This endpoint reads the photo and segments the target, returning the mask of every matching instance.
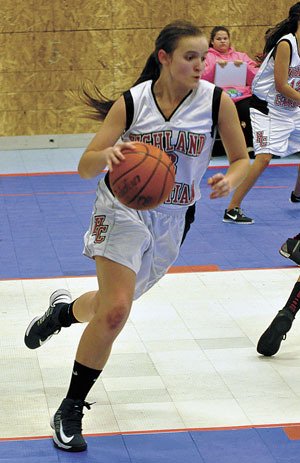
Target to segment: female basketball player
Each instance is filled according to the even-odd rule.
[[[253,133],[253,144],[256,157],[250,168],[248,175],[234,193],[228,207],[225,212],[223,221],[244,224],[252,224],[253,220],[245,216],[240,206],[243,199],[270,162],[274,154],[283,158],[300,150],[300,60],[298,44],[300,43],[300,31],[299,27],[300,13],[300,1],[290,8],[288,17],[268,32],[264,51],[267,55],[253,81],[252,86],[253,95],[250,105],[250,110]],[[291,195],[291,202],[300,202],[300,168],[297,169],[299,173],[294,190]]]
[[[209,82],[200,81],[208,45],[206,38],[198,27],[186,22],[176,22],[166,26],[157,37],[154,51],[149,58],[138,82],[115,102],[91,100],[98,110],[97,117],[103,121],[102,126],[81,157],[78,170],[82,178],[91,178],[99,175],[106,165],[110,170],[124,159],[122,152],[124,148],[133,146],[129,141],[137,139],[155,144],[155,140],[160,140],[161,146],[172,158],[176,167],[176,194],[171,195],[169,201],[153,210],[137,211],[123,205],[112,195],[107,177],[99,182],[90,228],[85,235],[84,254],[95,260],[98,280],[100,290],[84,294],[72,303],[69,291],[59,290],[50,296],[50,307],[42,317],[38,317],[31,322],[25,334],[25,344],[32,349],[37,348],[62,327],[78,322],[89,322],[80,340],[78,348],[69,390],[54,416],[51,424],[54,429],[54,443],[61,449],[69,451],[81,451],[86,449],[86,443],[81,433],[82,409],[91,405],[84,401],[88,393],[104,367],[110,354],[113,342],[124,326],[129,315],[132,302],[155,284],[167,271],[177,257],[182,239],[187,208],[200,198],[199,183],[209,164],[214,128],[217,123],[228,153],[230,164],[226,174],[216,173],[208,181],[211,188],[210,199],[224,197],[241,182],[247,172],[249,160],[244,139],[235,107],[229,96]],[[198,144],[189,143],[197,136]]]

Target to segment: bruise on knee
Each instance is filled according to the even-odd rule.
[[[127,319],[128,315],[128,311],[122,308],[118,309],[116,309],[106,315],[106,320],[109,330],[115,330],[119,328],[117,327],[123,326],[123,325]]]

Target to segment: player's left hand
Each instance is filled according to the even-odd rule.
[[[208,179],[208,183],[211,187],[212,191],[210,194],[210,199],[214,199],[222,197],[228,196],[231,190],[231,188],[230,183],[228,179],[225,175],[221,173],[217,173]]]

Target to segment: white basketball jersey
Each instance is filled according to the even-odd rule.
[[[291,52],[291,56],[288,75],[288,84],[296,90],[300,92],[300,58],[298,53],[298,49],[296,37],[291,33],[284,36],[278,41],[276,45],[268,54],[261,66],[252,83],[252,90],[253,94],[278,110],[286,110],[293,111],[298,109],[298,104],[293,100],[286,97],[277,91],[275,87],[274,70],[274,52],[278,43],[282,41],[286,41],[290,44]]]
[[[210,160],[214,134],[214,127],[217,122],[221,93],[221,89],[206,81],[201,80],[197,89],[191,91],[175,110],[169,118],[164,117],[156,101],[153,91],[153,81],[147,81],[137,85],[124,94],[127,113],[127,127],[122,137],[123,141],[139,141],[154,145],[165,151],[172,158],[176,171],[176,178],[175,185],[169,197],[160,208],[172,210],[192,204],[200,198],[200,182],[206,170]]]

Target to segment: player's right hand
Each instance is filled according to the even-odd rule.
[[[126,142],[123,143],[119,143],[115,145],[104,150],[103,152],[105,156],[106,162],[108,168],[112,173],[113,169],[113,164],[119,164],[123,159],[124,161],[125,157],[121,150],[128,149],[133,150],[136,148],[135,147],[132,143]]]

